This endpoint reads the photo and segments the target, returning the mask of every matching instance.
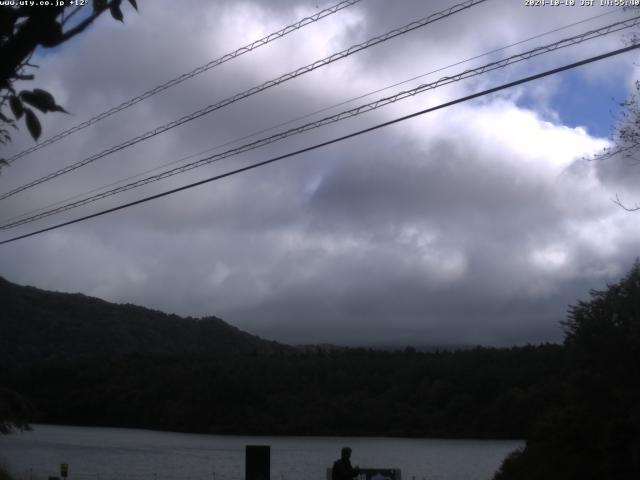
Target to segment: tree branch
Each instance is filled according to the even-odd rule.
[[[620,199],[617,193],[615,199],[612,199],[612,202],[628,212],[631,212],[640,211],[640,205],[636,204],[632,207],[629,207],[624,204]]]
[[[105,11],[109,9],[114,2],[114,0],[112,0],[104,8],[99,10],[95,10],[88,18],[81,22],[73,28],[68,31],[63,33],[60,41],[55,44],[57,45],[64,42],[85,30],[87,27],[93,23],[93,21]]]
[[[62,20],[62,24],[63,26],[76,14],[81,10],[82,6],[77,6],[73,11]]]

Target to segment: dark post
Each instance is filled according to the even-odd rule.
[[[245,478],[247,480],[270,480],[270,446],[266,446],[246,445]]]

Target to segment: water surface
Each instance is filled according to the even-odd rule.
[[[324,480],[326,470],[339,455],[341,447],[348,445],[353,449],[352,463],[361,467],[401,468],[403,480],[483,480],[489,480],[507,454],[522,445],[521,441],[417,439],[392,438],[285,437],[227,436],[177,433],[127,429],[34,425],[33,431],[0,436],[0,460],[7,464],[20,480],[45,480],[50,476],[59,476],[59,463],[69,463],[69,480],[244,480],[244,446],[249,445],[271,445],[271,480],[313,479]]]

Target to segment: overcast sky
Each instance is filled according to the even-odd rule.
[[[420,117],[261,168],[102,217],[0,247],[0,274],[10,281],[192,316],[215,315],[249,332],[288,343],[505,345],[561,341],[567,306],[624,275],[640,252],[640,213],[627,213],[611,201],[617,194],[630,205],[640,201],[637,165],[625,158],[592,163],[584,159],[610,145],[618,102],[625,99],[637,78],[637,54],[631,53]],[[313,119],[632,16],[632,12],[596,7],[526,7],[523,1],[492,0],[285,83],[0,202],[0,221],[41,208],[416,76],[603,13],[610,14],[316,114]],[[125,25],[105,15],[85,33],[53,51],[38,51],[36,81],[23,86],[47,88],[72,115],[50,114],[43,120],[43,139],[333,3],[313,0],[243,1],[139,0],[139,14],[124,1]],[[0,190],[4,192],[175,119],[355,44],[453,5],[454,1],[364,1],[182,84],[18,161],[2,171]],[[482,76],[435,90],[363,116],[279,142],[101,202],[2,233],[4,239],[266,159],[531,74],[624,46],[622,34],[617,33]],[[33,144],[23,128],[2,155],[7,157]],[[233,146],[285,129],[280,127]]]

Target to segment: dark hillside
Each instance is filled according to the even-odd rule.
[[[5,366],[50,360],[67,360],[90,356],[117,356],[134,353],[167,355],[191,354],[267,353],[289,348],[283,345],[261,339],[240,330],[215,317],[208,317],[200,319],[185,318],[129,304],[121,305],[82,295],[46,291],[35,288],[16,285],[0,277],[0,364]]]
[[[0,388],[20,393],[34,406],[37,413],[33,420],[50,423],[146,428],[179,431],[240,434],[339,435],[500,438],[525,436],[540,415],[564,397],[565,350],[556,344],[503,349],[477,348],[455,351],[419,352],[414,348],[392,351],[323,347],[297,349],[267,341],[243,332],[214,317],[202,319],[183,318],[131,305],[118,305],[82,295],[49,292],[0,280],[1,321],[0,325]]]

